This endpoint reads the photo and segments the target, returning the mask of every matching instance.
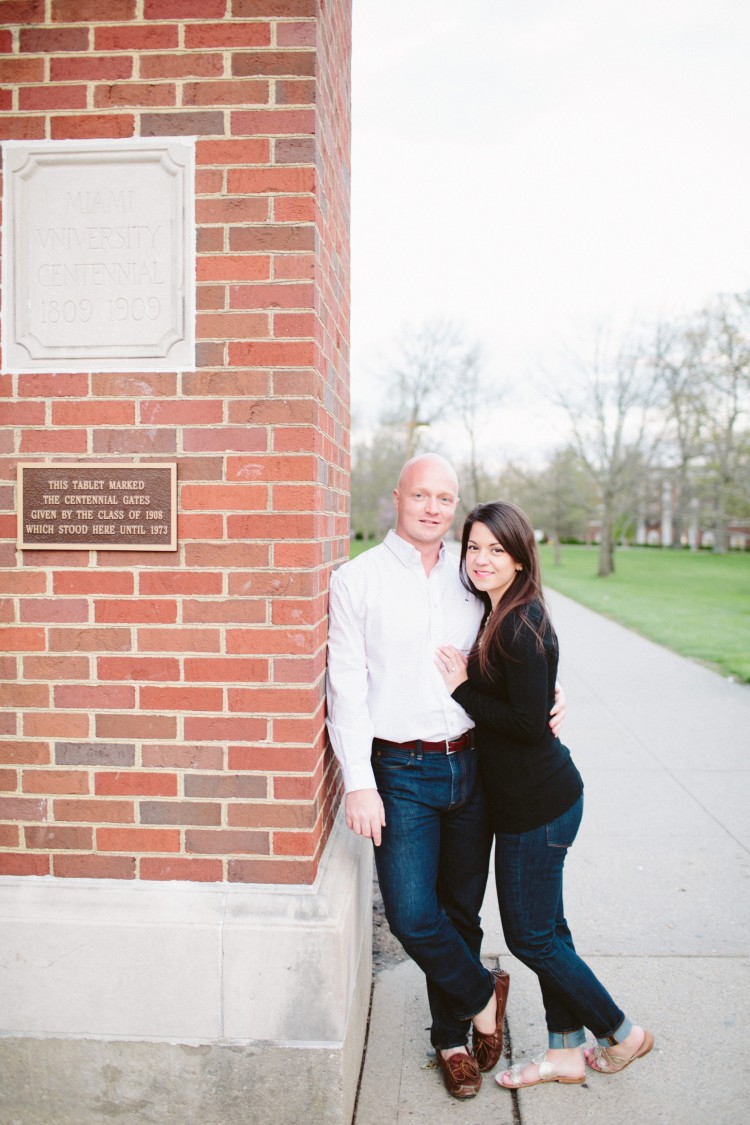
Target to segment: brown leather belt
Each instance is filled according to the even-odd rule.
[[[473,729],[452,740],[445,740],[437,742],[414,740],[400,743],[382,739],[376,737],[373,741],[375,745],[387,746],[402,750],[431,753],[453,754],[462,750],[473,747]]]

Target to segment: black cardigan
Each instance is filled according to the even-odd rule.
[[[468,672],[469,679],[456,688],[452,696],[475,720],[480,769],[494,829],[499,832],[519,833],[538,827],[559,817],[577,801],[583,790],[583,782],[567,748],[552,733],[549,727],[549,713],[553,705],[558,663],[558,646],[555,632],[549,625],[544,635],[544,648],[541,652],[532,630],[514,610],[505,620],[501,628],[501,640],[508,657],[497,663],[489,677],[482,677],[477,657],[470,657]],[[530,615],[537,624],[542,618],[538,603],[530,606]]]

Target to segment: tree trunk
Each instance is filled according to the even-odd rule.
[[[612,517],[606,510],[602,519],[598,574],[599,577],[607,577],[615,571],[614,558],[615,548]]]

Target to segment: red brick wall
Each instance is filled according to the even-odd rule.
[[[0,607],[6,626],[0,668],[0,874],[304,883],[313,880],[336,807],[338,778],[324,744],[325,589],[331,564],[347,553],[349,117],[350,0],[4,0],[0,5],[0,129],[5,140],[197,135],[197,372],[55,374],[1,376],[3,479],[0,496]],[[176,461],[178,462],[178,552],[15,551],[16,461]]]

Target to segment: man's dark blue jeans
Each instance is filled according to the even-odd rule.
[[[372,759],[378,789],[384,804],[386,821],[381,844],[374,852],[386,916],[392,931],[425,974],[432,1017],[431,1042],[438,1050],[467,1044],[471,1017],[488,1005],[495,982],[480,960],[482,933],[479,914],[487,880],[491,835],[477,770],[476,749],[467,748],[451,755],[396,748],[375,740]]]

